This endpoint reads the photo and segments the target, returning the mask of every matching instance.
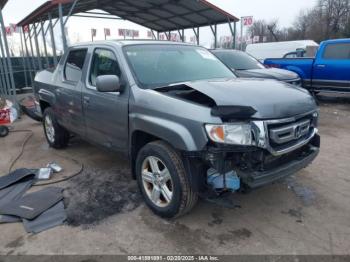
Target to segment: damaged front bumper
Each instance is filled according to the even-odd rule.
[[[207,192],[211,190],[210,186],[206,183],[207,179],[206,171],[210,168],[216,169],[220,174],[224,174],[233,170],[236,172],[241,181],[242,188],[250,188],[252,189],[266,185],[294,174],[306,167],[316,158],[319,153],[320,147],[320,136],[314,133],[314,136],[305,144],[291,152],[281,155],[273,155],[268,150],[254,147],[228,146],[209,146],[206,151],[188,154],[185,157],[192,185],[197,192]]]
[[[241,178],[244,184],[246,184],[250,188],[257,188],[289,176],[292,175],[305,168],[312,163],[319,153],[319,148],[311,145],[309,145],[307,150],[299,157],[283,165],[277,167],[270,170],[262,171],[239,172]]]

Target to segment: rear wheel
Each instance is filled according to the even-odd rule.
[[[58,123],[54,114],[53,110],[50,108],[46,108],[43,115],[43,126],[44,128],[45,136],[50,146],[57,149],[65,148],[68,144],[69,140],[69,132],[61,126]]]
[[[146,203],[155,214],[165,218],[171,218],[183,215],[192,209],[197,202],[198,196],[191,188],[181,157],[178,154],[171,146],[161,141],[156,141],[148,144],[139,151],[136,161],[136,173],[139,186]]]

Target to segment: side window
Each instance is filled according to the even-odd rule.
[[[82,74],[82,70],[86,56],[87,52],[87,49],[80,49],[78,50],[73,50],[69,52],[67,60],[64,69],[64,76],[66,80],[74,82],[78,82],[81,78]]]
[[[325,49],[323,56],[324,59],[350,59],[350,43],[342,43],[340,44],[328,44]]]
[[[112,51],[105,49],[96,49],[94,52],[91,67],[89,78],[89,81],[91,85],[95,87],[96,85],[96,79],[98,76],[105,75],[115,75],[119,77],[121,77],[121,72],[117,59],[115,55]]]

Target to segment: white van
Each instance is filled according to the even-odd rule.
[[[246,49],[246,52],[253,56],[259,60],[262,61],[267,58],[300,57],[313,57],[319,46],[315,41],[311,40],[302,40],[298,41],[275,42],[267,43],[263,43],[249,44]]]

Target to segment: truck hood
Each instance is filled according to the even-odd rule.
[[[318,109],[314,99],[307,90],[291,86],[285,83],[273,80],[257,79],[237,79],[200,81],[182,83],[181,85],[199,92],[195,97],[204,95],[215,102],[216,106],[252,107],[256,112],[252,116],[253,119],[278,119],[291,117]],[[170,90],[176,86],[166,88]],[[192,103],[196,100],[192,98]]]
[[[265,68],[267,69],[262,69],[242,70],[235,70],[234,72],[238,77],[257,78],[274,79],[283,81],[287,80],[291,80],[299,78],[299,77],[296,73],[286,70],[274,68]]]

